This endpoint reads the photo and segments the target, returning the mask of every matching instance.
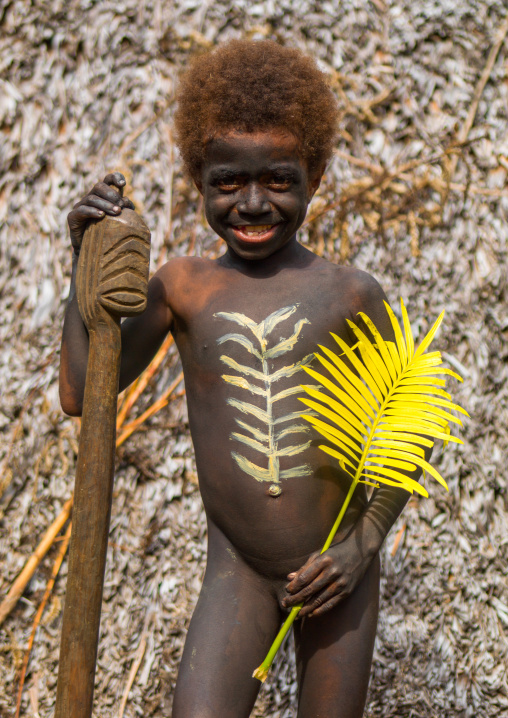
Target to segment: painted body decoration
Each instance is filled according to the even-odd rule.
[[[299,319],[294,326],[292,334],[273,343],[273,332],[278,325],[285,322],[297,311],[298,303],[275,311],[258,324],[242,313],[218,312],[215,317],[231,321],[250,332],[254,341],[244,334],[230,332],[217,339],[218,344],[234,342],[242,346],[250,356],[250,364],[240,364],[225,353],[220,357],[221,361],[237,373],[221,375],[226,382],[263,398],[266,407],[261,408],[251,403],[230,396],[226,402],[247,416],[250,423],[240,418],[234,419],[243,432],[233,432],[230,438],[248,446],[267,458],[268,466],[259,466],[234,450],[230,454],[242,470],[260,482],[272,482],[269,490],[270,496],[279,496],[282,490],[280,484],[281,479],[308,476],[313,472],[309,464],[301,464],[284,470],[280,469],[280,457],[294,457],[305,451],[311,444],[310,440],[284,445],[283,438],[310,433],[307,426],[300,420],[302,414],[314,412],[307,410],[284,413],[284,398],[303,393],[299,383],[281,390],[277,391],[277,381],[295,376],[296,383],[304,366],[309,366],[314,356],[310,354],[301,359],[277,369],[272,369],[273,359],[293,353],[304,324],[311,324],[307,318]]]

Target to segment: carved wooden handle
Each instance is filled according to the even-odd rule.
[[[66,597],[63,617],[55,718],[91,718],[92,712],[95,668],[99,634],[101,606],[113,488],[117,399],[121,352],[120,317],[138,314],[145,309],[149,265],[150,233],[142,219],[132,210],[124,209],[118,218],[107,217],[91,225],[85,233],[78,266],[77,281],[77,295],[80,312],[89,332],[90,340],[76,476]]]
[[[76,285],[78,304],[83,321],[89,330],[95,329],[98,324],[108,323],[108,314],[116,318],[140,314],[146,307],[146,298],[149,268],[150,242],[150,231],[140,216],[130,209],[124,209],[119,217],[107,217],[90,225],[84,235],[77,272]]]

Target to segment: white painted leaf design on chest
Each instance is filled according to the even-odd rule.
[[[311,363],[314,354],[309,354],[302,359],[270,372],[269,362],[290,353],[299,341],[303,327],[311,322],[305,318],[297,319],[291,334],[270,346],[271,334],[277,326],[286,321],[297,311],[298,303],[277,310],[258,323],[241,313],[233,312],[218,312],[213,316],[235,323],[251,334],[233,332],[223,335],[217,341],[220,345],[232,342],[238,344],[247,352],[246,360],[252,357],[248,364],[242,363],[224,353],[219,359],[236,374],[222,374],[224,381],[263,399],[263,408],[233,396],[227,399],[228,404],[246,416],[245,420],[239,417],[234,418],[241,430],[231,434],[231,439],[247,446],[266,457],[267,464],[261,466],[251,461],[237,451],[232,451],[232,457],[242,470],[260,482],[271,482],[269,493],[273,496],[280,495],[280,479],[308,476],[312,471],[307,463],[280,470],[280,458],[297,456],[310,446],[310,440],[280,447],[280,441],[287,436],[308,434],[307,426],[299,421],[302,415],[314,412],[308,410],[291,412],[284,414],[277,411],[280,401],[303,391],[298,383],[278,391],[276,384],[282,379],[289,379]],[[258,426],[251,423],[253,419],[257,420]]]

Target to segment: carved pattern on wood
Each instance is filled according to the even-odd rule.
[[[121,352],[120,317],[138,314],[146,308],[146,293],[149,267],[150,233],[142,219],[132,210],[124,209],[119,217],[108,217],[87,227],[83,240],[77,272],[77,299],[82,318],[89,330],[90,340],[76,476],[66,597],[63,617],[55,718],[88,718],[92,715],[94,680],[99,632],[102,594],[113,489],[116,414]]]
[[[116,317],[131,316],[141,313],[146,307],[146,296],[148,280],[150,248],[150,233],[144,221],[132,210],[124,209],[119,217],[107,217],[93,224],[88,228],[81,250],[76,283],[79,308],[83,319],[88,329],[92,329],[99,323],[108,323],[108,317],[104,310]]]

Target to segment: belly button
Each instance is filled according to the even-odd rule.
[[[277,497],[281,494],[282,490],[280,486],[276,484],[272,484],[269,488],[268,490],[268,494],[273,497]]]

